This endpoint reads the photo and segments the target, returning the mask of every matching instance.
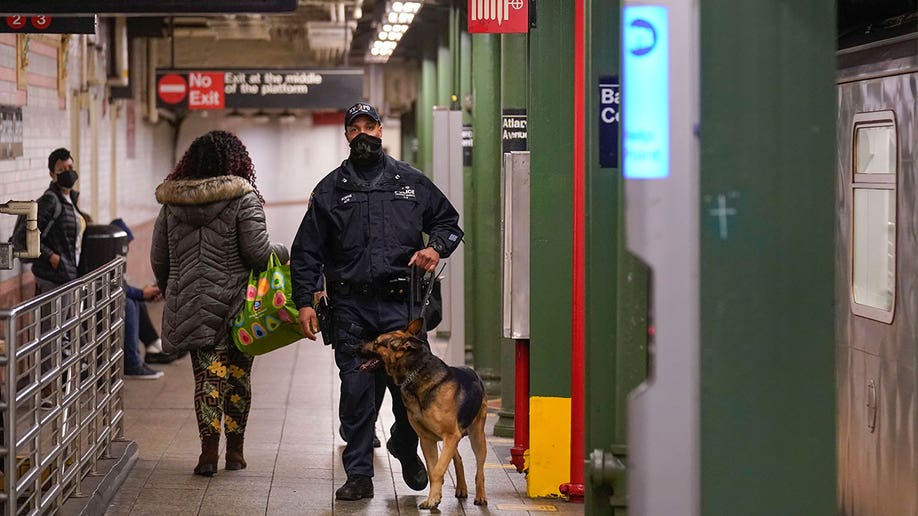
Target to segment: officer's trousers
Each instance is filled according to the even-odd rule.
[[[341,381],[339,416],[343,432],[348,439],[342,458],[345,471],[349,477],[356,475],[374,476],[372,443],[375,423],[377,417],[375,399],[380,389],[389,388],[392,400],[392,408],[395,421],[390,430],[391,445],[398,456],[413,456],[417,454],[418,439],[408,420],[399,389],[381,367],[373,372],[363,372],[358,369],[365,359],[356,352],[358,346],[382,333],[405,328],[409,322],[408,301],[383,300],[360,296],[340,296],[333,299],[337,340],[335,344],[335,358]],[[419,311],[416,306],[414,313]]]

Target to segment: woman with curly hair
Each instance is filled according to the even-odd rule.
[[[162,341],[164,353],[191,352],[195,383],[195,406],[202,451],[193,473],[210,477],[216,473],[221,430],[225,431],[227,439],[225,467],[228,471],[247,467],[243,455],[243,440],[251,399],[250,375],[254,359],[239,352],[232,343],[230,331],[232,320],[244,304],[244,294],[251,269],[263,270],[273,250],[283,262],[288,259],[288,251],[282,244],[269,244],[262,198],[255,184],[255,171],[247,149],[236,136],[224,131],[212,131],[194,140],[174,170],[156,190],[156,200],[163,205],[155,224],[150,261],[159,287],[165,296]]]

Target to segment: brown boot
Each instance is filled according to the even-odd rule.
[[[214,434],[205,436],[201,438],[201,447],[202,451],[200,455],[198,464],[194,469],[194,474],[211,477],[216,473],[219,454],[219,450],[220,434]]]
[[[241,434],[227,434],[226,460],[225,467],[226,470],[236,470],[245,469],[247,465],[243,455],[244,436]]]

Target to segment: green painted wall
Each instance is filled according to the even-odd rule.
[[[570,397],[570,373],[572,284],[573,114],[573,44],[574,10],[572,2],[543,2],[536,3],[538,26],[530,31],[530,100],[528,137],[531,154],[531,297],[530,396]]]
[[[473,344],[473,363],[483,380],[490,395],[499,394],[501,317],[500,300],[500,276],[502,270],[500,250],[499,204],[500,162],[500,36],[491,34],[473,34],[472,39],[472,84],[474,100],[473,123],[475,129],[472,174],[469,190],[471,194],[471,211],[466,211],[466,226],[473,226],[472,237],[466,236],[466,256],[472,259],[465,267],[473,269],[475,298],[467,298],[467,340]]]
[[[702,511],[704,515],[836,515],[834,336],[833,311],[835,152],[835,3],[831,0],[788,0],[777,2],[750,0],[715,0],[700,2],[701,38],[701,259],[701,465]],[[723,239],[709,210],[721,194],[737,212],[728,222],[728,237]]]

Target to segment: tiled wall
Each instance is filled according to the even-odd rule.
[[[135,86],[135,99],[110,100],[107,96],[104,64],[107,60],[106,48],[82,42],[88,36],[72,36],[66,56],[67,82],[63,92],[58,91],[58,73],[60,36],[30,36],[28,44],[25,89],[17,86],[17,35],[3,33],[0,37],[0,104],[23,107],[23,157],[0,161],[0,201],[37,199],[48,186],[47,155],[56,147],[67,147],[76,155],[76,167],[80,174],[80,206],[98,222],[106,223],[118,216],[147,236],[158,209],[153,196],[154,189],[172,166],[172,130],[164,120],[154,126],[144,120],[142,89]],[[12,271],[0,271],[0,306],[9,306],[32,293],[32,278],[27,266],[21,267],[18,262]],[[145,52],[135,44],[132,54],[132,77],[143,77]],[[1,215],[0,220],[0,241],[8,239],[15,220],[15,216]],[[130,271],[148,269],[147,252],[132,253]],[[132,157],[128,159],[129,128],[133,139]],[[84,62],[89,63],[86,78],[80,78]],[[128,115],[133,115],[133,123],[128,123]]]
[[[131,41],[131,78],[134,98],[109,100],[105,68],[107,58],[104,37],[72,36],[66,54],[67,79],[63,94],[57,90],[60,36],[34,36],[29,38],[26,88],[17,86],[17,35],[0,33],[0,104],[23,107],[24,157],[0,161],[0,201],[38,199],[50,182],[46,156],[57,147],[68,147],[73,153],[80,180],[76,188],[81,192],[80,207],[98,222],[107,223],[117,216],[125,220],[135,234],[128,260],[128,277],[134,285],[153,282],[149,264],[149,240],[158,208],[153,192],[194,138],[214,128],[234,131],[248,147],[258,173],[258,185],[269,205],[288,207],[270,221],[272,239],[290,244],[310,193],[315,183],[347,157],[348,149],[341,124],[314,123],[308,115],[286,124],[275,119],[261,125],[250,118],[231,120],[219,112],[193,112],[178,123],[161,118],[155,126],[146,120],[146,40]],[[17,262],[13,271],[0,271],[0,307],[11,306],[33,292],[31,273]],[[384,142],[400,142],[398,121],[385,121]],[[0,214],[0,241],[8,240],[16,217]],[[160,60],[165,59],[167,45],[160,43]]]

